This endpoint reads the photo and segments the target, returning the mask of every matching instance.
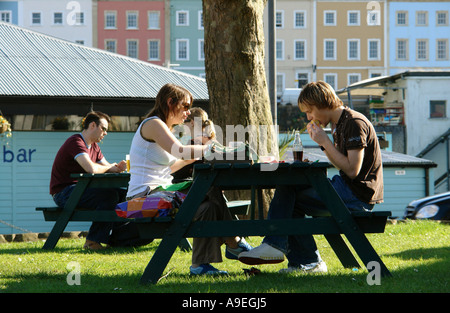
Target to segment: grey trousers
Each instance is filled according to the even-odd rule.
[[[221,190],[214,187],[212,187],[207,194],[204,200],[199,207],[194,218],[197,221],[233,220],[233,218],[226,204],[226,202]],[[219,237],[206,237],[202,238],[193,238],[193,245],[192,264],[217,263],[222,261],[221,245],[225,242],[225,238]]]

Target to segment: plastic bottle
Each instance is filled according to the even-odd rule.
[[[293,143],[293,147],[292,151],[293,151],[294,162],[302,162],[303,160],[303,147],[299,131],[295,131],[295,135]]]

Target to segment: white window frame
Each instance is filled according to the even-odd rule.
[[[277,62],[278,61],[283,61],[285,58],[285,43],[284,39],[277,39],[276,42],[275,53]]]
[[[189,11],[185,10],[178,10],[180,11],[176,11],[176,26],[182,26],[180,27],[189,26]],[[184,13],[186,21],[184,23],[180,23],[180,15]]]
[[[137,39],[126,39],[126,55],[132,58],[134,58],[138,59],[139,57],[139,40]],[[134,56],[130,55],[130,43],[133,43],[131,42],[136,42],[136,56]]]
[[[197,15],[198,17],[198,30],[204,30],[203,15],[203,11],[201,10],[199,10]]]
[[[293,50],[294,50],[293,52],[294,60],[307,60],[307,41],[304,39],[296,39],[295,41],[294,39]],[[303,43],[304,47],[303,48],[304,52],[303,50],[304,57],[297,57],[297,43]]]
[[[380,39],[372,38],[367,40],[367,59],[370,60],[381,60],[381,49],[380,44],[381,46],[381,41]],[[375,57],[371,57],[370,54],[371,50],[370,49],[371,42],[376,42],[377,44],[377,56]]]
[[[33,26],[41,26],[43,25],[42,16],[42,12],[40,11],[34,11],[30,13],[31,17],[30,24]],[[38,23],[34,23],[34,20],[33,15],[35,14],[39,14],[39,21]]]
[[[161,43],[159,39],[148,39],[147,43],[148,53],[148,61],[160,61],[161,59]],[[157,45],[157,56],[155,57],[151,57],[151,49],[150,44],[152,43],[156,43]]]
[[[117,11],[109,11],[109,10],[104,12],[104,29],[117,29]],[[114,25],[112,26],[108,26],[109,18],[113,18],[113,21]]]
[[[200,39],[198,39],[198,59],[199,61],[203,61],[205,60],[204,47],[204,39],[202,38]]]
[[[352,39],[347,39],[347,60],[350,61],[359,61],[360,59],[360,52],[361,50],[360,39],[354,38],[350,38]],[[351,54],[350,47],[350,43],[354,43],[355,41],[357,44],[356,57],[351,57],[350,54]]]
[[[310,74],[309,72],[301,71],[297,71],[295,74],[296,81],[295,82],[296,87],[300,88],[302,87],[298,87],[299,79],[300,77],[298,76],[302,75],[306,75],[306,80],[307,80],[306,84],[310,82],[311,81]]]
[[[126,13],[126,29],[129,30],[138,30],[139,28],[139,11],[133,10],[127,10]],[[130,22],[134,21],[133,20],[132,17],[135,17],[135,25],[130,26]]]
[[[176,39],[176,43],[175,41],[176,47],[176,60],[179,61],[189,61],[189,39]],[[186,57],[182,58],[180,58],[180,45],[181,43],[185,43],[186,45]]]
[[[284,29],[285,21],[285,17],[284,10],[276,10],[275,19],[275,25],[276,29]],[[280,18],[280,22],[278,22],[278,18]]]
[[[0,21],[10,23],[12,22],[12,11],[10,10],[0,10]]]
[[[76,12],[75,15],[75,23],[74,25],[80,26],[85,25],[85,13],[83,12]]]
[[[324,73],[323,76],[323,80],[329,84],[330,84],[333,89],[337,91],[338,75],[337,73]],[[327,81],[327,77],[333,77],[334,79],[334,84],[332,84]]]
[[[347,26],[360,26],[360,11],[358,10],[351,10],[347,11]],[[356,13],[357,15],[357,21],[355,23],[351,23],[350,19],[350,15]]]
[[[160,23],[161,25],[161,13],[162,12],[153,10],[147,12],[147,29],[150,30],[160,30],[161,28]],[[157,26],[152,24],[156,22],[157,22]],[[157,21],[152,20],[154,19],[157,19]]]
[[[52,12],[52,25],[55,26],[60,26],[64,25],[64,12],[59,11],[56,11]],[[55,14],[61,14],[61,22],[59,23],[55,23]]]
[[[104,42],[104,50],[108,51],[112,53],[117,53],[117,39],[105,39]],[[108,50],[108,43],[114,43],[114,51]]]
[[[347,76],[347,85],[350,85],[356,82],[361,81],[361,73],[348,73]],[[351,78],[352,76],[356,76],[358,77],[356,81],[355,82],[351,82]]]
[[[336,26],[337,24],[337,12],[334,10],[324,10],[323,15],[323,25],[326,26]],[[327,23],[327,19],[326,18],[327,14],[333,14],[333,23]]]
[[[448,26],[449,24],[449,15],[448,11],[443,10],[440,10],[436,11],[436,26]],[[445,14],[445,19],[444,23],[439,23],[439,14]]]
[[[323,42],[324,42],[323,47],[323,56],[324,60],[331,61],[333,61],[337,60],[337,39],[325,38]],[[327,57],[327,51],[326,46],[327,42],[333,42],[333,57]]]
[[[306,29],[307,27],[307,11],[303,10],[295,10],[293,13],[293,23],[294,29]],[[296,20],[297,14],[302,14],[303,16],[303,26],[299,26],[296,24],[297,18]]]

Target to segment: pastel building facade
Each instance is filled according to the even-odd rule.
[[[429,70],[450,70],[449,48],[450,34],[450,24],[449,20],[450,8],[450,1],[389,1],[389,74],[392,75],[405,71],[411,68],[419,68]]]
[[[18,2],[16,1],[0,1],[0,21],[10,23],[17,25],[18,23],[18,14],[19,16],[18,7]]]
[[[111,52],[120,54],[159,65],[163,65],[166,61],[167,41],[166,34],[170,33],[166,20],[166,1],[111,1],[99,0],[95,2],[94,13],[96,17],[96,27],[94,30],[94,46]]]

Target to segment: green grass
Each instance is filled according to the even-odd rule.
[[[316,236],[317,243],[322,256],[328,267],[328,274],[278,274],[277,271],[287,265],[286,261],[280,264],[258,266],[262,273],[248,278],[243,272],[243,268],[251,268],[237,261],[227,260],[216,266],[229,272],[227,277],[190,277],[188,269],[191,259],[191,253],[177,250],[167,267],[166,271],[173,269],[170,275],[163,279],[156,285],[139,285],[139,279],[159,241],[154,242],[144,247],[133,248],[110,249],[100,252],[92,252],[81,249],[85,239],[61,239],[55,249],[51,251],[42,250],[43,242],[15,243],[0,244],[0,293],[44,293],[48,292],[69,293],[127,293],[131,292],[178,293],[300,293],[304,292],[313,293],[373,293],[401,293],[405,292],[446,293],[450,291],[449,281],[450,257],[450,225],[426,221],[387,225],[384,234],[368,234],[369,239],[393,275],[393,278],[381,278],[381,285],[369,285],[366,280],[368,272],[364,267],[357,270],[344,269],[323,236]],[[74,261],[80,265],[80,285],[69,285],[66,279],[72,268],[67,268],[68,264]],[[247,240],[256,247],[261,241],[262,237],[252,237]]]

